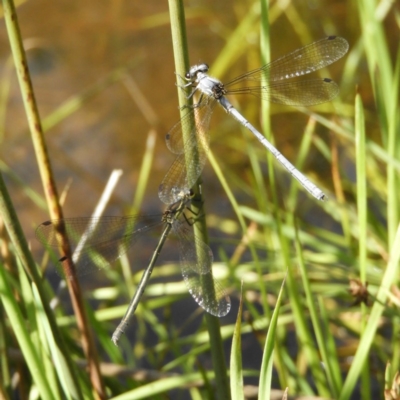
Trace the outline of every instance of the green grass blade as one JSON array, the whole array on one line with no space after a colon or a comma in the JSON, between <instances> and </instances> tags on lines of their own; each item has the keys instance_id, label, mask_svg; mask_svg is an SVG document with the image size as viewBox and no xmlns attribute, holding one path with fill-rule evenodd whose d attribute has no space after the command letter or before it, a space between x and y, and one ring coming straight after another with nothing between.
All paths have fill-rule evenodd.
<instances>
[{"instance_id":1,"label":"green grass blade","mask_svg":"<svg viewBox=\"0 0 400 400\"><path fill-rule=\"evenodd\" d=\"M241 294L239 307L233 337L231 350L230 375L230 381L231 395L233 400L244 400L243 381L243 372L241 350L241 329L242 309L243 303Z\"/></svg>"},{"instance_id":2,"label":"green grass blade","mask_svg":"<svg viewBox=\"0 0 400 400\"><path fill-rule=\"evenodd\" d=\"M398 159L399 147L398 140L399 142L400 121L399 110L400 106L399 102L400 82L400 45L397 51L397 59L394 78L391 82L392 88L391 95L387 96L389 101L388 108L388 156L394 159ZM392 163L387 163L387 184L388 188L387 215L390 216L388 223L389 242L393 240L396 227L395 221L398 221L399 215L399 196L397 188L398 188L399 182L398 172Z\"/></svg>"},{"instance_id":3,"label":"green grass blade","mask_svg":"<svg viewBox=\"0 0 400 400\"><path fill-rule=\"evenodd\" d=\"M366 279L366 268L367 246L366 242L367 238L367 196L366 173L366 151L365 124L362 100L359 94L357 94L355 108L355 123L356 145L356 160L357 182L357 201L358 221L360 234L359 237L359 248L360 270L360 276L361 280L365 285Z\"/></svg>"},{"instance_id":4,"label":"green grass blade","mask_svg":"<svg viewBox=\"0 0 400 400\"><path fill-rule=\"evenodd\" d=\"M126 392L122 394L111 398L111 400L130 400L134 399L136 400L153 398L157 395L166 393L171 390L180 388L184 387L188 387L197 383L202 379L201 373L192 373L173 377L168 377L154 382L148 383L136 389L131 390ZM207 378L212 379L214 375L213 373L207 373Z\"/></svg>"},{"instance_id":5,"label":"green grass blade","mask_svg":"<svg viewBox=\"0 0 400 400\"><path fill-rule=\"evenodd\" d=\"M54 364L54 368L56 372L58 380L59 380L65 397L69 399L77 399L81 398L79 392L74 384L74 378L71 373L64 355L56 344L56 340L53 333L52 329L46 314L38 291L35 285L33 284L32 288L35 305L38 321L44 333L44 337L50 350L51 359ZM55 388L56 384L51 387Z\"/></svg>"},{"instance_id":6,"label":"green grass blade","mask_svg":"<svg viewBox=\"0 0 400 400\"><path fill-rule=\"evenodd\" d=\"M272 316L264 348L263 355L262 363L260 372L259 393L259 400L269 400L271 397L271 388L273 365L273 360L274 348L276 340L276 331L284 286L286 281L286 277L282 283L274 310Z\"/></svg>"},{"instance_id":7,"label":"green grass blade","mask_svg":"<svg viewBox=\"0 0 400 400\"><path fill-rule=\"evenodd\" d=\"M357 206L359 233L359 259L360 279L362 284L365 285L367 276L367 197L366 174L366 151L365 124L363 106L361 96L357 93L355 101L355 132L357 184ZM369 360L366 358L362 371L361 390L363 399L370 399L370 392L369 383L371 379L369 372ZM368 322L367 308L363 304L363 319L362 324L364 330Z\"/></svg>"},{"instance_id":8,"label":"green grass blade","mask_svg":"<svg viewBox=\"0 0 400 400\"><path fill-rule=\"evenodd\" d=\"M30 337L27 327L20 308L17 302L11 286L10 285L10 279L11 277L2 266L0 269L0 296L2 303L15 335L30 371L32 372L32 377L36 384L41 397L47 400L57 399L56 398L52 390L52 385L46 378L45 374L42 373L42 363L40 359L36 348Z\"/></svg>"},{"instance_id":9,"label":"green grass blade","mask_svg":"<svg viewBox=\"0 0 400 400\"><path fill-rule=\"evenodd\" d=\"M336 397L339 391L339 387L333 371L326 346L327 344L326 338L327 332L323 333L313 295L307 270L304 260L302 247L299 239L297 229L296 231L295 241L304 290L306 296L307 304L310 314L314 333L305 327L307 325L302 326L301 332L303 333L300 337L303 342L304 350L307 355L312 373L313 373L314 381L320 391L325 397L330 395L334 398ZM319 356L313 344L313 333L315 334L316 339L318 344L318 348L320 352L325 366L325 370L329 385L333 393L329 393L328 389L325 383L325 378L321 368Z\"/></svg>"}]
</instances>

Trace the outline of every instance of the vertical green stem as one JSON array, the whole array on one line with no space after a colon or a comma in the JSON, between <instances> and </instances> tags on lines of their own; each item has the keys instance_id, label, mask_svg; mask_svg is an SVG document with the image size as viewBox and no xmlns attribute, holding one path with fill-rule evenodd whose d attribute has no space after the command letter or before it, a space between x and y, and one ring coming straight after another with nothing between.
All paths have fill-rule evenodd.
<instances>
[{"instance_id":1,"label":"vertical green stem","mask_svg":"<svg viewBox=\"0 0 400 400\"><path fill-rule=\"evenodd\" d=\"M78 399L82 398L75 369L70 358L64 342L56 324L54 316L46 296L43 290L42 280L38 273L33 259L14 208L3 179L2 174L0 174L0 215L3 221L15 250L16 254L32 282L36 285L40 297L57 345L59 353L59 357L64 357L64 364L68 366L69 380L71 386L69 389L71 393L76 393ZM37 360L37 354L31 341L29 336L24 336L22 330L16 329L16 335L27 363L31 371L40 369L40 361ZM34 379L40 389L40 393L43 398L53 398L51 393L47 393L47 383L43 381L44 377L34 376ZM18 314L19 310L9 309L7 312L11 321L18 321Z\"/></svg>"},{"instance_id":2,"label":"vertical green stem","mask_svg":"<svg viewBox=\"0 0 400 400\"><path fill-rule=\"evenodd\" d=\"M220 329L219 319L207 313L205 316L209 334L211 351L216 382L217 394L217 398L222 400L226 399L230 399L229 385ZM182 0L169 0L169 5L171 24L173 47L176 73L181 76L185 74L189 68L189 61L186 36L185 17L184 9ZM194 226L196 234L203 242L208 243L208 237L204 214L202 197L199 183L202 179L200 178L193 189L195 193L195 201L192 205L192 210L200 217ZM181 118L186 112L181 107L188 105L187 92L178 87L178 92L179 104L181 108ZM193 163L196 158L196 154L186 154L187 160ZM184 141L190 137L191 131L182 131ZM178 85L182 84L178 75L177 77ZM192 121L193 126L195 121ZM196 148L193 152L196 153Z\"/></svg>"},{"instance_id":3,"label":"vertical green stem","mask_svg":"<svg viewBox=\"0 0 400 400\"><path fill-rule=\"evenodd\" d=\"M274 171L275 160L272 154L268 151L266 151L267 162L269 175L271 192L276 218L277 228L281 241L282 249L282 253L286 259L285 265L290 265L288 254L289 252L287 247L288 245L282 233L282 228L279 210L275 176ZM269 19L269 0L260 0L261 9L260 32L260 46L262 66L270 62L270 39L269 34L270 30ZM270 106L268 101L262 99L262 123L263 131L265 135L272 144L274 141L272 135L270 123ZM281 347L277 344L274 356L275 367L277 368L280 381L283 387L287 386L287 375L285 372ZM292 278L290 270L287 282L289 286ZM263 76L263 84L267 83L268 76ZM265 289L261 287L261 293L263 293L263 297L265 297ZM265 308L268 304L268 302L264 300L263 303Z\"/></svg>"},{"instance_id":4,"label":"vertical green stem","mask_svg":"<svg viewBox=\"0 0 400 400\"><path fill-rule=\"evenodd\" d=\"M357 186L357 207L359 234L359 263L360 277L362 284L366 284L367 274L367 234L368 230L367 223L367 199L366 158L365 125L363 107L361 96L357 93L355 101L355 112L356 156ZM366 358L361 375L361 383L362 398L367 400L371 398L371 377L369 373L369 360ZM363 315L362 326L362 331L364 331L368 322L369 311L364 303L362 306Z\"/></svg>"},{"instance_id":5,"label":"vertical green stem","mask_svg":"<svg viewBox=\"0 0 400 400\"><path fill-rule=\"evenodd\" d=\"M42 128L25 53L23 46L16 12L14 4L12 0L2 0L5 21L14 61L29 127L38 163L51 218L62 219L62 211L58 199L57 191L51 168ZM96 350L84 309L82 297L78 282L75 276L75 279L67 279L67 283L79 329L82 334L82 345L88 360L91 381L95 394L99 398L105 398L105 392L101 377L98 363ZM71 253L68 241L66 236L63 232L62 226L60 226L60 245L63 254L67 256ZM71 265L72 271L74 271L73 265Z\"/></svg>"},{"instance_id":6,"label":"vertical green stem","mask_svg":"<svg viewBox=\"0 0 400 400\"><path fill-rule=\"evenodd\" d=\"M356 159L357 181L357 208L359 232L359 249L360 277L363 284L366 284L367 274L367 234L368 230L367 223L367 202L366 153L365 124L362 100L359 94L357 94L355 104L355 127Z\"/></svg>"},{"instance_id":7,"label":"vertical green stem","mask_svg":"<svg viewBox=\"0 0 400 400\"><path fill-rule=\"evenodd\" d=\"M260 33L260 51L261 65L267 64L270 60L269 25L269 0L260 0L261 10ZM270 120L269 109L269 102L265 100L261 100L261 114L262 128L269 140L271 140ZM259 263L256 263L257 272L260 277L260 290L262 298L262 303L264 307L264 313L268 316L271 312L268 308L267 294L265 286L262 282L261 278L262 274ZM274 165L274 158L270 152L265 150L265 153L267 157L268 169L270 173L271 185L272 191L275 186L274 181L273 167ZM267 198L267 191L265 190L260 190L261 198L259 203L266 214L270 212L267 208L268 201ZM268 76L263 76L263 85L267 83Z\"/></svg>"},{"instance_id":8,"label":"vertical green stem","mask_svg":"<svg viewBox=\"0 0 400 400\"><path fill-rule=\"evenodd\" d=\"M189 60L187 42L184 7L182 1L176 0L170 0L169 5L172 36L174 57L174 61L177 77L177 84L181 86L182 82L179 77L183 77L189 68ZM185 94L185 91L178 88L178 95L179 105L181 109L181 118L185 113L183 107L188 104L187 94L189 93L189 88Z\"/></svg>"},{"instance_id":9,"label":"vertical green stem","mask_svg":"<svg viewBox=\"0 0 400 400\"><path fill-rule=\"evenodd\" d=\"M398 95L400 87L400 45L397 50L397 58L394 76L392 83L392 93L388 100L390 109L389 114L388 141L388 153L390 157L394 159L399 158L399 152L398 133L400 130L400 117L398 111L400 108L400 100ZM399 220L399 195L397 190L399 182L398 172L391 161L387 166L387 177L388 203L387 208L388 230L389 244L395 233L394 226L394 222ZM394 356L400 354L400 344L397 339L400 334L400 317L398 316L393 322L393 334L392 347ZM400 366L400 360L398 356L395 356L391 359L393 371L399 370Z\"/></svg>"}]
</instances>

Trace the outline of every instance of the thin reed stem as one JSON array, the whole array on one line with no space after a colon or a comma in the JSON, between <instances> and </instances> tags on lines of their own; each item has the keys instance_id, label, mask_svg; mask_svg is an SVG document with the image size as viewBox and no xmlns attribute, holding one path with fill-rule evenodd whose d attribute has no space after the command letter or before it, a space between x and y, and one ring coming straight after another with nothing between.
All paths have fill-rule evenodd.
<instances>
[{"instance_id":1,"label":"thin reed stem","mask_svg":"<svg viewBox=\"0 0 400 400\"><path fill-rule=\"evenodd\" d=\"M169 0L169 5L171 24L173 47L178 86L182 84L179 77L184 75L189 68L187 41L186 36L185 16L183 2L182 0ZM229 385L220 329L220 324L218 318L207 313L205 314L211 347L211 351L216 382L217 396L218 399L230 399ZM208 236L204 211L202 195L200 189L201 176L193 189L195 194L195 200L192 204L192 210L200 217L194 226L196 235L204 242L208 244ZM181 108L181 118L185 113L183 107L188 105L188 100L185 92L178 87L178 92L179 104ZM196 148L189 154L186 153L186 162L197 162ZM182 132L184 142L190 138L190 130ZM193 119L192 126L196 123Z\"/></svg>"}]
</instances>

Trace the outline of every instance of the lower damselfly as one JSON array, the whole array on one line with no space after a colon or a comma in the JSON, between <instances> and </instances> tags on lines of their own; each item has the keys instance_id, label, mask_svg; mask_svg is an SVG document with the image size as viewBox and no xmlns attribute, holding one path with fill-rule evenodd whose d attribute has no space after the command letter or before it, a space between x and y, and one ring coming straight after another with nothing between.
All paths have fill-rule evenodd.
<instances>
[{"instance_id":1,"label":"lower damselfly","mask_svg":"<svg viewBox=\"0 0 400 400\"><path fill-rule=\"evenodd\" d=\"M230 310L230 299L218 281L214 280L212 274L213 255L209 246L193 234L192 220L187 217L184 212L192 198L191 191L180 196L177 202L171 204L158 220L150 224L145 223L149 221L149 216L108 216L75 218L47 221L38 226L36 230L36 237L46 246L58 247L60 231L65 230L74 250L72 257L77 276L81 276L98 269L107 267L114 262L132 246L146 232L158 225L163 224L163 229L158 243L144 272L134 295L124 316L112 336L112 341L117 345L140 301L160 253L171 230L178 237L181 272L188 290L196 302L206 311L214 316L221 317L225 316ZM62 270L63 264L71 261L66 256L59 258L58 271Z\"/></svg>"}]
</instances>

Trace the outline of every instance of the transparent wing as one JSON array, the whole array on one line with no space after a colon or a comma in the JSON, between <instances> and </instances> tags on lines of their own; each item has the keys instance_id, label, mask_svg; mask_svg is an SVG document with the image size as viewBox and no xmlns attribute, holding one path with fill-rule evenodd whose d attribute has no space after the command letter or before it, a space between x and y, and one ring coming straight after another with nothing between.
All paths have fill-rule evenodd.
<instances>
[{"instance_id":1,"label":"transparent wing","mask_svg":"<svg viewBox=\"0 0 400 400\"><path fill-rule=\"evenodd\" d=\"M291 78L299 77L312 72L316 71L329 65L341 58L347 53L349 46L347 41L343 38L335 36L330 36L298 49L282 57L271 62L260 68L241 75L229 83L225 85L226 87L240 82L244 80L249 80L260 81L264 77L270 82L278 81Z\"/></svg>"},{"instance_id":2,"label":"transparent wing","mask_svg":"<svg viewBox=\"0 0 400 400\"><path fill-rule=\"evenodd\" d=\"M199 145L197 153L198 157L197 162L188 161L184 153L177 157L169 169L161 184L160 184L158 193L160 200L167 204L172 204L178 201L181 197L182 193L188 192L193 186L203 170L207 156L206 149Z\"/></svg>"},{"instance_id":3,"label":"transparent wing","mask_svg":"<svg viewBox=\"0 0 400 400\"><path fill-rule=\"evenodd\" d=\"M337 96L339 89L336 83L329 79L324 79L291 81L283 82L272 82L265 86L246 87L235 90L229 91L228 94L251 94L273 103L295 106L309 106L319 104L330 101Z\"/></svg>"},{"instance_id":4,"label":"transparent wing","mask_svg":"<svg viewBox=\"0 0 400 400\"><path fill-rule=\"evenodd\" d=\"M188 225L186 221L182 220L174 221L173 229L179 239L181 269L184 280L190 293L194 299L204 310L213 315L219 317L223 317L229 312L231 305L229 297L218 281L213 278L212 273L213 254L208 245L194 236L192 227Z\"/></svg>"},{"instance_id":5,"label":"transparent wing","mask_svg":"<svg viewBox=\"0 0 400 400\"><path fill-rule=\"evenodd\" d=\"M193 118L193 114L199 114L203 108L197 108L199 109L189 111L186 115L181 118L170 130L166 135L165 139L167 147L172 153L177 154L181 154L184 152L183 137L182 132L183 130L192 132L190 134L195 136L196 132L196 127L192 125ZM203 110L206 111L206 109Z\"/></svg>"},{"instance_id":6,"label":"transparent wing","mask_svg":"<svg viewBox=\"0 0 400 400\"><path fill-rule=\"evenodd\" d=\"M159 198L166 204L171 204L177 202L181 197L182 193L187 193L194 185L203 170L207 157L209 142L209 124L215 101L207 101L196 107L172 128L167 139L167 144L171 151L179 154L169 169L162 182L159 188ZM191 133L189 139L183 143L182 134L182 126L189 125L194 113L196 125L191 129Z\"/></svg>"},{"instance_id":7,"label":"transparent wing","mask_svg":"<svg viewBox=\"0 0 400 400\"><path fill-rule=\"evenodd\" d=\"M211 116L215 103L214 99L206 98L199 103L190 108L188 113L177 122L166 135L166 143L169 150L175 154L182 154L197 144L197 135L202 135L205 141L209 142L209 127ZM186 142L184 147L182 131L190 132L190 136Z\"/></svg>"},{"instance_id":8,"label":"transparent wing","mask_svg":"<svg viewBox=\"0 0 400 400\"><path fill-rule=\"evenodd\" d=\"M75 265L77 275L82 276L92 272L95 270L105 268L114 262L132 246L142 233L161 223L161 215L152 217L136 216L113 216L70 218L59 220L47 221L38 226L35 233L38 240L46 246L59 247L58 239L60 230L64 229L69 239L73 254L72 259ZM63 256L57 266L57 272L64 277L63 264L69 261Z\"/></svg>"}]
</instances>

